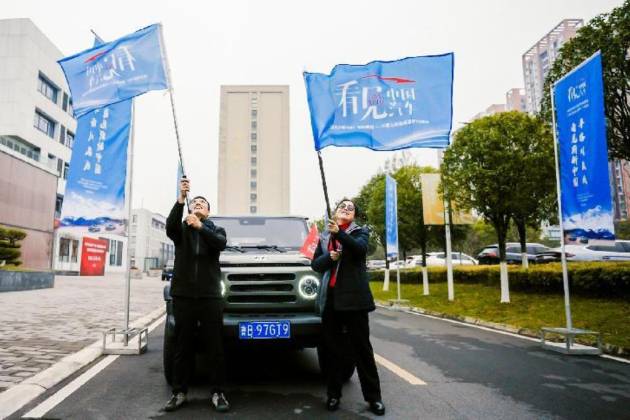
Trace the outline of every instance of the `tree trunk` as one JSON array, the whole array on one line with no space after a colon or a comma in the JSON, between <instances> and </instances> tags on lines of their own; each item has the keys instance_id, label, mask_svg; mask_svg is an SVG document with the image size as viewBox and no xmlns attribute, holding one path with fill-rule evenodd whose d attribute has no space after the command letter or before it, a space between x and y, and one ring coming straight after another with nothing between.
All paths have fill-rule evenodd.
<instances>
[{"instance_id":1,"label":"tree trunk","mask_svg":"<svg viewBox=\"0 0 630 420\"><path fill-rule=\"evenodd\" d=\"M526 225L524 220L515 220L515 224L516 224L520 242L522 262L522 266L525 270L529 268L529 264L526 245L527 241L526 234Z\"/></svg>"},{"instance_id":2,"label":"tree trunk","mask_svg":"<svg viewBox=\"0 0 630 420\"><path fill-rule=\"evenodd\" d=\"M509 289L508 272L506 258L506 240L508 223L500 222L495 224L495 228L498 240L500 261L500 280L501 296L500 303L509 303L510 301Z\"/></svg>"}]
</instances>

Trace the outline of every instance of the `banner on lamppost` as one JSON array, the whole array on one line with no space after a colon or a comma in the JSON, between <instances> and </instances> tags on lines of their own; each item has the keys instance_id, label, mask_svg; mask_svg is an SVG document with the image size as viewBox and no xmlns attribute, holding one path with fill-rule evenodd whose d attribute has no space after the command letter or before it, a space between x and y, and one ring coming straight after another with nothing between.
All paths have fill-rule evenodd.
<instances>
[{"instance_id":1,"label":"banner on lamppost","mask_svg":"<svg viewBox=\"0 0 630 420\"><path fill-rule=\"evenodd\" d=\"M149 91L168 89L168 84L161 35L161 25L155 24L142 29L113 41L105 43L96 42L92 48L62 59L58 61L64 72L71 92L75 117L79 117L96 109L135 97Z\"/></svg>"},{"instance_id":2,"label":"banner on lamppost","mask_svg":"<svg viewBox=\"0 0 630 420\"><path fill-rule=\"evenodd\" d=\"M394 61L375 61L365 65L336 65L330 75L304 72L315 147L318 151L330 145L345 147L364 147L380 151L410 148L448 148L451 129L454 54L449 53L441 55L412 57Z\"/></svg>"},{"instance_id":3,"label":"banner on lamppost","mask_svg":"<svg viewBox=\"0 0 630 420\"><path fill-rule=\"evenodd\" d=\"M423 220L425 225L445 225L445 211L444 202L439 192L440 178L440 174L421 174L422 205L423 207ZM451 211L453 219L452 223L456 225L469 224L474 223L474 218L470 212L457 209L456 205L453 205Z\"/></svg>"},{"instance_id":4,"label":"banner on lamppost","mask_svg":"<svg viewBox=\"0 0 630 420\"><path fill-rule=\"evenodd\" d=\"M564 77L555 83L553 89L559 159L562 218L565 243L584 243L601 240L609 241L615 239L609 177L601 54L597 52Z\"/></svg>"},{"instance_id":5,"label":"banner on lamppost","mask_svg":"<svg viewBox=\"0 0 630 420\"><path fill-rule=\"evenodd\" d=\"M395 180L390 175L386 175L385 213L386 223L385 222L386 230L386 254L388 258L393 258L397 257L399 253L398 240L397 202L397 185Z\"/></svg>"},{"instance_id":6,"label":"banner on lamppost","mask_svg":"<svg viewBox=\"0 0 630 420\"><path fill-rule=\"evenodd\" d=\"M127 151L130 132L132 99L92 111L79 118L63 203L60 227L81 235L100 233L126 235L125 189L127 178Z\"/></svg>"}]
</instances>

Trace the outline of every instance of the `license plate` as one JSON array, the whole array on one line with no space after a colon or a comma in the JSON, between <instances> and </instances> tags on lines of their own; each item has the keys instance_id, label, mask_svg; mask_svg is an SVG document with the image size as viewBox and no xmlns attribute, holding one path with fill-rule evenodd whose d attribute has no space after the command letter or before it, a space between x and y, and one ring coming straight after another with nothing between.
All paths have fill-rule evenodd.
<instances>
[{"instance_id":1,"label":"license plate","mask_svg":"<svg viewBox=\"0 0 630 420\"><path fill-rule=\"evenodd\" d=\"M286 339L290 338L290 321L286 320L281 320L277 321L263 321L241 322L239 324L239 339Z\"/></svg>"}]
</instances>

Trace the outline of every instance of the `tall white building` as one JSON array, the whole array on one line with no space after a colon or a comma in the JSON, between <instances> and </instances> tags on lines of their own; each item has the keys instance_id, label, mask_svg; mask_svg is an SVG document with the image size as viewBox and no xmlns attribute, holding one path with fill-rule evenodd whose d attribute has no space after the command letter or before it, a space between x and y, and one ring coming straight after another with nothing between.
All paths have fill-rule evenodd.
<instances>
[{"instance_id":1,"label":"tall white building","mask_svg":"<svg viewBox=\"0 0 630 420\"><path fill-rule=\"evenodd\" d=\"M290 191L289 187L290 171L289 116L289 86L283 85L247 85L243 86L221 86L218 183L218 214L250 214L285 215L290 213Z\"/></svg>"},{"instance_id":2,"label":"tall white building","mask_svg":"<svg viewBox=\"0 0 630 420\"><path fill-rule=\"evenodd\" d=\"M33 178L23 177L7 190L34 189L31 196L39 196L43 200L55 200L55 213L50 215L50 231L28 232L27 241L45 233L52 236L52 228L55 218L59 220L77 123L72 114L72 102L63 72L56 61L65 56L37 27L30 19L0 19L0 148L27 163L57 177L56 192L44 191L44 185L35 183ZM39 247L52 248L52 265L55 270L63 272L79 273L81 257L82 238L56 229L53 240L39 239ZM109 240L105 272L125 271L126 267L126 238L99 232L92 237ZM14 204L3 207L0 213L0 225L16 219L15 213L26 204L18 196ZM22 208L26 228L30 224L29 217L35 225L35 213L29 208ZM26 203L36 208L44 204ZM15 174L7 174L16 180Z\"/></svg>"},{"instance_id":3,"label":"tall white building","mask_svg":"<svg viewBox=\"0 0 630 420\"><path fill-rule=\"evenodd\" d=\"M154 268L163 268L169 260L174 258L174 243L166 236L166 218L159 214L146 209L133 209L130 232L131 264L142 271L147 271Z\"/></svg>"},{"instance_id":4,"label":"tall white building","mask_svg":"<svg viewBox=\"0 0 630 420\"><path fill-rule=\"evenodd\" d=\"M546 76L556 58L562 45L575 36L579 28L583 26L583 19L564 19L558 25L545 35L526 52L522 55L522 63L526 95L527 112L532 114L537 113L540 109L540 104L544 94L543 89Z\"/></svg>"}]
</instances>

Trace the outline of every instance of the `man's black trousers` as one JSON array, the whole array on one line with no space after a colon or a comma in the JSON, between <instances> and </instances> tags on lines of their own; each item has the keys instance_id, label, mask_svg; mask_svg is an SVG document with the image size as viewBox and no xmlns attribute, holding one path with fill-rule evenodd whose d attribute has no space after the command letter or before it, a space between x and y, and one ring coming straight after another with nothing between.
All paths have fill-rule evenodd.
<instances>
[{"instance_id":1,"label":"man's black trousers","mask_svg":"<svg viewBox=\"0 0 630 420\"><path fill-rule=\"evenodd\" d=\"M226 373L222 334L223 324L223 304L222 299L173 297L173 312L175 320L175 340L176 340L173 377L173 393L183 392L187 393L196 352L200 349L196 349L197 342L209 360L212 374L211 381L213 392L220 391L225 381Z\"/></svg>"},{"instance_id":2,"label":"man's black trousers","mask_svg":"<svg viewBox=\"0 0 630 420\"><path fill-rule=\"evenodd\" d=\"M334 294L330 289L322 318L323 342L327 350L327 393L329 398L338 398L342 397L343 373L342 363L346 364L354 362L357 369L364 399L369 402L381 401L380 382L375 361L373 349L369 339L369 316L367 311L340 311L334 310Z\"/></svg>"}]
</instances>

